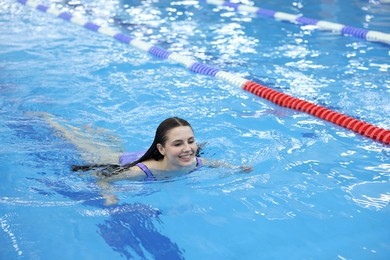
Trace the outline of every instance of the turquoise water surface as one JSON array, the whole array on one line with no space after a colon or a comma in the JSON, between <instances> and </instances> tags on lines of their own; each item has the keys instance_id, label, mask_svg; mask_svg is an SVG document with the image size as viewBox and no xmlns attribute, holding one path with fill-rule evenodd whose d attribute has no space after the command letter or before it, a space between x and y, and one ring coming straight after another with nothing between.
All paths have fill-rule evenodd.
<instances>
[{"instance_id":1,"label":"turquoise water surface","mask_svg":"<svg viewBox=\"0 0 390 260\"><path fill-rule=\"evenodd\" d=\"M172 61L155 58L133 47L11 0L0 0L0 140L0 171L2 178L0 186L0 259L362 259L390 259L390 177L389 147L307 114L283 108L218 79L194 73ZM302 26L256 15L237 13L233 9L192 1L42 1L43 4L86 16L95 23L114 28L126 34L274 89L384 128L390 129L390 58L389 45L318 30L312 26ZM222 168L213 169L205 168L191 174L153 182L124 181L113 185L120 204L106 208L93 176L71 172L70 165L83 163L76 148L37 116L38 111L50 113L61 122L88 130L97 142L104 142L123 151L140 151L151 144L156 126L166 117L177 116L187 119L192 125L198 142L207 142L202 156L229 162L235 165L252 165L253 172L245 174ZM390 33L390 6L376 1L244 1L240 3L386 33Z\"/></svg>"}]
</instances>

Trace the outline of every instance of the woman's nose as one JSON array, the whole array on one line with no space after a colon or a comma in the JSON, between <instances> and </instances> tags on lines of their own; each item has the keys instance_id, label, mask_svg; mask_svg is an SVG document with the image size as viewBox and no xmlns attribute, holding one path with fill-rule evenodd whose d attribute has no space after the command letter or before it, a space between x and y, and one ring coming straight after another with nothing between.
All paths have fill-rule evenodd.
<instances>
[{"instance_id":1,"label":"woman's nose","mask_svg":"<svg viewBox=\"0 0 390 260\"><path fill-rule=\"evenodd\" d=\"M183 150L186 151L191 150L191 148L189 144L187 143L185 143L184 146Z\"/></svg>"}]
</instances>

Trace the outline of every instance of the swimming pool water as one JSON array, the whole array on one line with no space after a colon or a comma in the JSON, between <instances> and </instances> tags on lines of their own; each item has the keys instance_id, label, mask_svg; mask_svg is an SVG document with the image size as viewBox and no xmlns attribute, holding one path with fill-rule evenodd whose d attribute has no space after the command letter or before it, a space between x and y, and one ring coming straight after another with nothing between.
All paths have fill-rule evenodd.
<instances>
[{"instance_id":1,"label":"swimming pool water","mask_svg":"<svg viewBox=\"0 0 390 260\"><path fill-rule=\"evenodd\" d=\"M132 47L10 0L0 0L0 80L1 128L0 169L2 180L0 187L0 259L253 259L388 259L390 252L389 216L390 182L389 147L303 113L280 107L226 83L207 76L195 74L172 62L155 58ZM388 129L390 125L389 45L376 43L262 17L238 13L231 9L190 1L52 1L53 5L72 12L82 13L97 23L111 26L137 38L236 74L277 90ZM255 167L251 174L241 174L225 169L202 169L192 174L151 183L127 181L114 185L121 203L113 207L104 207L93 177L71 173L69 165L83 162L74 146L62 138L32 112L49 112L72 125L107 130L102 140L116 143L125 151L138 151L150 146L157 124L167 117L176 115L185 118L193 125L198 142L207 142L203 156L228 161L236 165L247 164ZM241 3L382 32L389 33L390 6L376 1L308 1L242 1Z\"/></svg>"}]
</instances>

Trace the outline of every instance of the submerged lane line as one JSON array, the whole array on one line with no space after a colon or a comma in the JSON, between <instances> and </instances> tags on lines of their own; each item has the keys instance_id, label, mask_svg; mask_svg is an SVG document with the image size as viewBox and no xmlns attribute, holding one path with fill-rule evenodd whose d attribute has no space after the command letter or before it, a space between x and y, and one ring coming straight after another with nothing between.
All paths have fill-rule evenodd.
<instances>
[{"instance_id":1,"label":"submerged lane line","mask_svg":"<svg viewBox=\"0 0 390 260\"><path fill-rule=\"evenodd\" d=\"M277 20L285 21L296 24L303 25L311 25L316 26L319 30L329 31L346 36L351 35L358 38L364 39L368 41L385 43L390 45L390 34L372 30L368 30L331 22L309 18L299 15L292 14L270 10L257 7L239 4L221 0L197 0L201 2L218 6L224 6L232 8L237 12L241 12L252 13L261 16L273 18Z\"/></svg>"},{"instance_id":2,"label":"submerged lane line","mask_svg":"<svg viewBox=\"0 0 390 260\"><path fill-rule=\"evenodd\" d=\"M170 59L184 66L191 71L200 74L208 75L222 80L234 86L239 87L258 96L281 106L310 114L316 117L338 125L379 142L386 144L390 144L390 130L383 129L343 114L309 102L277 91L240 77L236 75L232 74L196 61L192 58L186 57L174 52L168 51L159 47L124 34L117 30L108 27L100 26L94 23L90 22L84 17L61 11L52 7L48 7L38 3L33 0L16 0L20 3L31 7L43 12L49 13L68 21L81 26L92 31L107 35L117 40L135 47L141 50L149 53L156 57L164 59Z\"/></svg>"}]
</instances>

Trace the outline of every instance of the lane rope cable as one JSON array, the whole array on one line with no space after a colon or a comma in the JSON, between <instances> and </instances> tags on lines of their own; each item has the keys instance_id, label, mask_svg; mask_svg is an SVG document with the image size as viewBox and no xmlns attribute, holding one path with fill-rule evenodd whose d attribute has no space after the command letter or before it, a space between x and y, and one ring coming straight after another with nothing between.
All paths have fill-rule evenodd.
<instances>
[{"instance_id":1,"label":"lane rope cable","mask_svg":"<svg viewBox=\"0 0 390 260\"><path fill-rule=\"evenodd\" d=\"M221 0L197 0L201 2L218 6L224 6L232 8L237 12L248 13L252 13L260 16L272 18L276 20L284 21L296 24L303 25L311 25L316 27L321 30L334 32L334 33L346 36L351 35L358 38L368 40L366 41L379 42L384 43L390 45L390 34L372 30L368 30L364 29L327 21L309 18L299 15L275 11L261 8L253 6L244 5Z\"/></svg>"},{"instance_id":2,"label":"lane rope cable","mask_svg":"<svg viewBox=\"0 0 390 260\"><path fill-rule=\"evenodd\" d=\"M156 57L163 59L168 59L176 62L184 66L191 71L195 73L211 76L224 81L232 85L243 89L280 106L307 113L316 117L343 127L347 129L376 141L386 144L390 144L390 131L329 109L272 89L238 76L207 65L199 62L193 59L179 54L175 52L168 51L159 47L124 34L119 31L105 26L101 26L89 21L84 17L78 14L73 15L68 12L60 10L40 4L33 0L16 0L20 3L46 13L52 14L65 20L83 27L92 31L107 35L123 43L131 45Z\"/></svg>"}]
</instances>

